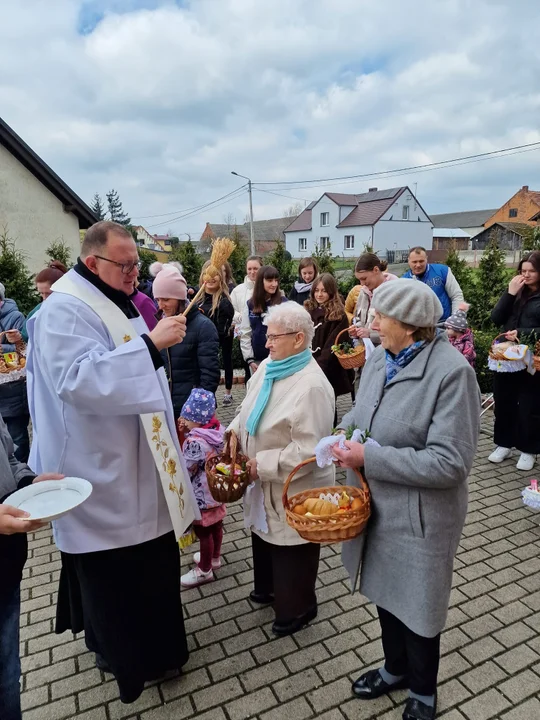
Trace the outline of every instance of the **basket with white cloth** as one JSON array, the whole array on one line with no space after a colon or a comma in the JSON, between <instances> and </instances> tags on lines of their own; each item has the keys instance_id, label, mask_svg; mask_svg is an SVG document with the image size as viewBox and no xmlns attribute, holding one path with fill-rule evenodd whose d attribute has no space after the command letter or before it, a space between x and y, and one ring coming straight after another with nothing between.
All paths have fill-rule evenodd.
<instances>
[{"instance_id":1,"label":"basket with white cloth","mask_svg":"<svg viewBox=\"0 0 540 720\"><path fill-rule=\"evenodd\" d=\"M528 346L514 341L507 340L505 334L501 334L494 339L488 354L488 366L490 370L497 372L516 372L526 370L534 371L532 363L532 355ZM502 342L501 338L506 338Z\"/></svg>"}]
</instances>

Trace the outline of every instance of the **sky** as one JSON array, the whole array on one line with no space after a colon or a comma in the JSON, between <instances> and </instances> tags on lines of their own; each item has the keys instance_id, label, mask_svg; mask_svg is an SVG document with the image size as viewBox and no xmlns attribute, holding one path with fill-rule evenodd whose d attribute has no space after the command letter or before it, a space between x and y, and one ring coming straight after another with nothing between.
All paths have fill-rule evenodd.
<instances>
[{"instance_id":1,"label":"sky","mask_svg":"<svg viewBox=\"0 0 540 720\"><path fill-rule=\"evenodd\" d=\"M325 191L361 193L372 187L411 186L428 214L499 207L524 184L540 191L540 150L436 171L409 173L398 177L356 182L282 185L289 181L348 176L423 164L540 141L540 2L534 0L295 0L107 0L0 0L0 116L86 201L115 187L134 223L144 225L151 233L201 234L206 222L245 221L249 203L245 189L206 209L190 211L235 191L245 181L230 174L233 170L252 179L255 220L281 216L289 206L317 199ZM257 187L262 181L278 184Z\"/></svg>"}]
</instances>

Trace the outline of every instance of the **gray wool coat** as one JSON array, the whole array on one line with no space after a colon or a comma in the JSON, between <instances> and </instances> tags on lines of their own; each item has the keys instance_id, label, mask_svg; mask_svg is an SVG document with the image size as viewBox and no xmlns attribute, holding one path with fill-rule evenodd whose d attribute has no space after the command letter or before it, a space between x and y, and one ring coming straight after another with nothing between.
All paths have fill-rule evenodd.
<instances>
[{"instance_id":1,"label":"gray wool coat","mask_svg":"<svg viewBox=\"0 0 540 720\"><path fill-rule=\"evenodd\" d=\"M414 632L425 637L433 637L443 630L447 616L454 560L466 516L468 497L468 475L472 466L478 440L480 412L480 395L474 372L462 355L453 348L444 336L438 336L385 386L385 354L382 347L377 349L364 368L355 406L343 419L340 427L345 428L354 423L361 429L369 429L372 436L382 447L366 445L364 473L372 495L372 514L365 535L343 544L342 559L355 589L360 571L360 592L377 605L392 613ZM348 482L358 485L355 473L348 471Z\"/></svg>"}]
</instances>

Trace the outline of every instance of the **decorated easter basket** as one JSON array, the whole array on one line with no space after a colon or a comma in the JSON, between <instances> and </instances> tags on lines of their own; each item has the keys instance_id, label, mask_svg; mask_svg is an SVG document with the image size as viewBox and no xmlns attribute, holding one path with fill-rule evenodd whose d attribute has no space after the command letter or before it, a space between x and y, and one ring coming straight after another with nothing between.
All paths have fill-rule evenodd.
<instances>
[{"instance_id":1,"label":"decorated easter basket","mask_svg":"<svg viewBox=\"0 0 540 720\"><path fill-rule=\"evenodd\" d=\"M248 458L238 451L238 439L234 431L226 433L223 453L211 457L206 461L205 468L208 485L211 495L217 502L226 503L232 503L240 499L244 494L246 488L250 483L250 475L246 465ZM237 475L226 475L218 471L217 466L223 464L233 468L238 464L242 471Z\"/></svg>"},{"instance_id":2,"label":"decorated easter basket","mask_svg":"<svg viewBox=\"0 0 540 720\"><path fill-rule=\"evenodd\" d=\"M488 366L490 370L497 372L516 372L521 371L527 368L527 361L523 358L508 358L504 356L504 352L510 347L509 340L505 342L503 347L498 347L503 344L498 341L502 338L506 338L505 333L498 335L493 341L488 356ZM520 343L514 342L511 344L517 347Z\"/></svg>"},{"instance_id":3,"label":"decorated easter basket","mask_svg":"<svg viewBox=\"0 0 540 720\"><path fill-rule=\"evenodd\" d=\"M350 352L344 352L339 349L332 349L333 354L334 354L343 368L348 370L362 367L365 363L365 348L364 343L360 340L357 346L351 346ZM333 348L335 348L340 344L339 339L344 333L348 333L348 327L337 334Z\"/></svg>"},{"instance_id":4,"label":"decorated easter basket","mask_svg":"<svg viewBox=\"0 0 540 720\"><path fill-rule=\"evenodd\" d=\"M303 539L315 543L336 543L351 539L361 534L365 528L369 519L371 510L369 489L361 473L355 469L361 484L360 488L349 486L337 486L308 489L289 498L288 493L290 484L297 472L303 467L316 461L316 457L312 457L298 465L290 474L285 482L282 500L287 522ZM351 501L357 498L362 502L360 508L323 516L306 516L294 512L295 507L302 504L309 498L319 499L320 494L346 493L350 497Z\"/></svg>"}]
</instances>

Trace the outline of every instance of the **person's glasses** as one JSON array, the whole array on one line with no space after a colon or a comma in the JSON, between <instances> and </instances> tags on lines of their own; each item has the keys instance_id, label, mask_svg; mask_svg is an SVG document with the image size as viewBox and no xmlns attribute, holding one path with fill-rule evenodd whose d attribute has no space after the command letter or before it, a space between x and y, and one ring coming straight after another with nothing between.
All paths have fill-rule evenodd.
<instances>
[{"instance_id":1,"label":"person's glasses","mask_svg":"<svg viewBox=\"0 0 540 720\"><path fill-rule=\"evenodd\" d=\"M141 261L126 263L122 263L111 260L102 256L95 255L96 258L109 262L116 265L121 268L122 274L128 275L133 272L134 269L140 270L142 266Z\"/></svg>"},{"instance_id":2,"label":"person's glasses","mask_svg":"<svg viewBox=\"0 0 540 720\"><path fill-rule=\"evenodd\" d=\"M271 334L267 335L267 341L271 343L274 343L276 339L282 337L290 335L295 335L298 333L294 332L288 332L290 333L275 334Z\"/></svg>"}]
</instances>

